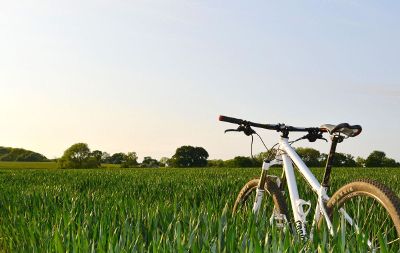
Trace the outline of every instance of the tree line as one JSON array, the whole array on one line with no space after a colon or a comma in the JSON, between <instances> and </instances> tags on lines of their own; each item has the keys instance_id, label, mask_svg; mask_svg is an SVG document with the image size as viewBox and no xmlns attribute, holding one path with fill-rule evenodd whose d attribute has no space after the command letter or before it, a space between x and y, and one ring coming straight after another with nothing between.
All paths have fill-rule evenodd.
<instances>
[{"instance_id":1,"label":"tree line","mask_svg":"<svg viewBox=\"0 0 400 253\"><path fill-rule=\"evenodd\" d=\"M143 161L139 164L137 154L134 152L123 153L121 152L110 155L109 153L98 150L91 151L86 143L76 143L66 150L61 158L57 160L59 169L72 169L95 168L101 167L101 164L113 164L120 165L121 168L134 168L139 167L144 168L163 167L167 166L174 167L206 167L208 160L208 153L205 149L201 147L183 146L177 149L174 155L170 158L164 157L159 160L154 159L149 156L144 157Z\"/></svg>"},{"instance_id":2,"label":"tree line","mask_svg":"<svg viewBox=\"0 0 400 253\"><path fill-rule=\"evenodd\" d=\"M383 151L372 151L367 158L358 157L356 158L350 154L336 152L332 163L334 167L400 167L400 163L391 158L388 158ZM256 167L261 166L262 162L266 155L266 152L261 152L263 153L258 154L252 158L250 157L238 156L232 159L224 161L225 160L208 160L208 166L213 167ZM295 149L298 154L302 159L308 167L322 167L326 165L328 156L327 154L321 153L317 149L300 147Z\"/></svg>"},{"instance_id":3,"label":"tree line","mask_svg":"<svg viewBox=\"0 0 400 253\"><path fill-rule=\"evenodd\" d=\"M174 155L170 158L164 157L159 160L147 156L139 163L136 152L120 152L112 154L98 150L91 151L86 143L76 143L66 150L61 158L56 159L59 168L96 168L101 167L101 164L113 164L118 165L123 168L144 167L163 167L167 166L172 167L260 167L267 153L265 152L257 154L253 157L238 156L228 160L208 160L209 154L203 147L183 146L177 148ZM374 151L366 158L359 157L355 158L350 154L340 153L336 153L333 162L333 166L338 167L400 167L400 163L391 158L387 157L383 151ZM0 147L0 161L40 162L51 161L43 155L29 150L20 148ZM328 154L320 153L317 149L300 147L295 149L299 155L309 167L320 167L325 166Z\"/></svg>"},{"instance_id":4,"label":"tree line","mask_svg":"<svg viewBox=\"0 0 400 253\"><path fill-rule=\"evenodd\" d=\"M170 158L164 157L159 160L154 159L149 156L144 157L143 161L139 163L136 152L121 153L121 152L110 155L109 153L98 150L91 151L86 143L76 143L67 149L58 161L58 167L64 169L70 168L74 169L89 168L96 168L101 167L101 164L118 164L121 168L150 167L249 167L260 167L267 153L266 152L260 153L253 157L238 156L232 159L226 160L208 160L209 154L203 147L183 146L177 148L174 155ZM338 167L400 167L400 163L391 158L386 157L385 153L381 151L374 151L365 159L360 157L354 158L352 155L343 153L336 153L333 160L333 166ZM316 149L299 147L296 151L308 167L320 167L325 166L327 159L327 154L321 153Z\"/></svg>"},{"instance_id":5,"label":"tree line","mask_svg":"<svg viewBox=\"0 0 400 253\"><path fill-rule=\"evenodd\" d=\"M136 152L132 152L124 153L121 152L110 155L109 153L98 150L91 151L86 143L77 143L74 144L66 150L61 158L57 160L59 168L64 169L74 169L93 168L97 168L101 167L101 164L116 164L123 168L142 167L157 167L162 166L161 162L148 156L143 159L142 163L137 162L138 158Z\"/></svg>"},{"instance_id":6,"label":"tree line","mask_svg":"<svg viewBox=\"0 0 400 253\"><path fill-rule=\"evenodd\" d=\"M32 151L19 148L4 147L0 146L0 161L7 161L34 162L44 162L49 160L43 155Z\"/></svg>"}]
</instances>

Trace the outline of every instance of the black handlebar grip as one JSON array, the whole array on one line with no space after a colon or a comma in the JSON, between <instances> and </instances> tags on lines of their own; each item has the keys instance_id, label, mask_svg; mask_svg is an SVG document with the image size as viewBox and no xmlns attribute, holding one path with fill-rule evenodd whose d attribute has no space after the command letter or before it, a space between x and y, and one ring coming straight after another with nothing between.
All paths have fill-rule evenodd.
<instances>
[{"instance_id":1,"label":"black handlebar grip","mask_svg":"<svg viewBox=\"0 0 400 253\"><path fill-rule=\"evenodd\" d=\"M219 121L229 122L230 123L239 124L239 125L243 123L244 121L240 119L229 117L221 115L219 117Z\"/></svg>"}]
</instances>

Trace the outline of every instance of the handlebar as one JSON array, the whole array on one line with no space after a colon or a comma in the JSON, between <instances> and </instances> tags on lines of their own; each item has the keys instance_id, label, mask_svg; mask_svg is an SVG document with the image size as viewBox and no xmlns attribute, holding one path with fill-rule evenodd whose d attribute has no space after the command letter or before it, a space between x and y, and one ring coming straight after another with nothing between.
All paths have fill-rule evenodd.
<instances>
[{"instance_id":1,"label":"handlebar","mask_svg":"<svg viewBox=\"0 0 400 253\"><path fill-rule=\"evenodd\" d=\"M278 131L280 129L280 125L264 124L256 123L244 120L226 116L221 115L218 120L241 125L246 125L254 127L262 128L270 130L274 130Z\"/></svg>"},{"instance_id":2,"label":"handlebar","mask_svg":"<svg viewBox=\"0 0 400 253\"><path fill-rule=\"evenodd\" d=\"M284 125L286 124L264 124L256 123L244 120L226 116L220 115L219 117L219 121L222 121L240 125L245 125L260 128L271 130L274 130L280 132L305 132L316 131L320 131L320 129L315 127L313 128L304 128L289 126Z\"/></svg>"}]
</instances>

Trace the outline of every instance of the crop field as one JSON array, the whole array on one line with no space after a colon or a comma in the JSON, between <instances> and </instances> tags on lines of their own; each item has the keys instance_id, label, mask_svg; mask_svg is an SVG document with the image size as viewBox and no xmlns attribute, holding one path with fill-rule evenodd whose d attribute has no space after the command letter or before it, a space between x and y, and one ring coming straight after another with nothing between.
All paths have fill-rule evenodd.
<instances>
[{"instance_id":1,"label":"crop field","mask_svg":"<svg viewBox=\"0 0 400 253\"><path fill-rule=\"evenodd\" d=\"M55 162L9 162L1 161L0 164L0 169L56 169L57 167L57 163Z\"/></svg>"},{"instance_id":2,"label":"crop field","mask_svg":"<svg viewBox=\"0 0 400 253\"><path fill-rule=\"evenodd\" d=\"M330 239L326 231L321 231L315 240L305 243L300 242L298 238L269 225L269 214L261 213L256 222L252 215L241 215L232 217L231 211L238 192L245 182L259 175L260 169L207 168L189 169L160 168L154 169L106 169L84 170L30 169L18 169L14 166L10 169L0 168L0 252L141 252L145 251L156 252L290 252L311 251L326 252L359 251L357 241L344 243L339 237ZM379 180L390 186L396 193L400 195L400 169L391 169L337 168L332 171L332 189L335 190L348 181L362 177L368 177ZM306 200L314 198L305 184L299 184L300 195ZM313 169L318 178L322 177L323 169Z\"/></svg>"}]
</instances>

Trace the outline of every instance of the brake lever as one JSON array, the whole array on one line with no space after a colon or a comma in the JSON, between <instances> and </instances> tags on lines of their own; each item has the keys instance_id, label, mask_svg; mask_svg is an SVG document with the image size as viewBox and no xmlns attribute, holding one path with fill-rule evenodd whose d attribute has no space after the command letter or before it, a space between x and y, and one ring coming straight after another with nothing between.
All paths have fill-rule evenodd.
<instances>
[{"instance_id":1,"label":"brake lever","mask_svg":"<svg viewBox=\"0 0 400 253\"><path fill-rule=\"evenodd\" d=\"M256 133L250 126L245 126L241 125L236 129L229 129L225 130L225 133L230 132L243 132L248 136L249 136Z\"/></svg>"},{"instance_id":2,"label":"brake lever","mask_svg":"<svg viewBox=\"0 0 400 253\"><path fill-rule=\"evenodd\" d=\"M301 138L304 139L308 139L308 141L313 142L314 142L319 139L324 140L327 142L329 141L321 135L323 134L317 134L317 135L309 133L309 134L306 135Z\"/></svg>"},{"instance_id":3,"label":"brake lever","mask_svg":"<svg viewBox=\"0 0 400 253\"><path fill-rule=\"evenodd\" d=\"M228 129L224 131L224 133L231 132L240 132L240 130L236 129Z\"/></svg>"}]
</instances>

